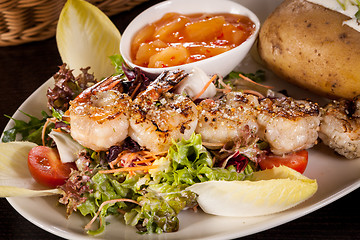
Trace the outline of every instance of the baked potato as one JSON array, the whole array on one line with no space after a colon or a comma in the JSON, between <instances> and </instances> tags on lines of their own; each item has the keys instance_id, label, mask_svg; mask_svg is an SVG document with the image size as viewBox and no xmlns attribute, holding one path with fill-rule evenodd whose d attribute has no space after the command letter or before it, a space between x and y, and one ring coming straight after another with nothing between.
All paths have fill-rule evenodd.
<instances>
[{"instance_id":1,"label":"baked potato","mask_svg":"<svg viewBox=\"0 0 360 240\"><path fill-rule=\"evenodd\" d=\"M289 81L314 92L332 98L346 98L351 99L360 94L360 32L346 25L343 25L343 21L350 18L337 12L316 4L311 3L305 0L286 0L275 9L275 10L265 21L260 30L258 42L258 52L265 65L278 76Z\"/></svg>"}]
</instances>

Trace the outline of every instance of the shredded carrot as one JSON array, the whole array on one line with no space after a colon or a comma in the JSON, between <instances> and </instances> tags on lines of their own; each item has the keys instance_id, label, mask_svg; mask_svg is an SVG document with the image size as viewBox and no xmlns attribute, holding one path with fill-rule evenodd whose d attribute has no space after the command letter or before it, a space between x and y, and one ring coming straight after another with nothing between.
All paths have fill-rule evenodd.
<instances>
[{"instance_id":1,"label":"shredded carrot","mask_svg":"<svg viewBox=\"0 0 360 240\"><path fill-rule=\"evenodd\" d=\"M127 161L129 155L131 155L131 152L126 150L122 152L117 156L117 158L108 164L111 166L109 167L114 168L115 165L118 165L119 167L119 163L120 165L122 160Z\"/></svg>"},{"instance_id":2,"label":"shredded carrot","mask_svg":"<svg viewBox=\"0 0 360 240\"><path fill-rule=\"evenodd\" d=\"M139 161L134 161L133 163L137 165L139 164L148 163L153 161L156 159L144 159L146 158L143 159Z\"/></svg>"},{"instance_id":3,"label":"shredded carrot","mask_svg":"<svg viewBox=\"0 0 360 240\"><path fill-rule=\"evenodd\" d=\"M132 153L129 151L125 150L119 154L117 158L109 163L109 165L113 170L116 166L121 167L119 166L127 167L131 165L131 163L133 163L137 165L140 164L144 163L148 165L150 162L154 161L159 158L157 157L167 153L167 151L157 153L153 153L148 151L141 151Z\"/></svg>"},{"instance_id":4,"label":"shredded carrot","mask_svg":"<svg viewBox=\"0 0 360 240\"><path fill-rule=\"evenodd\" d=\"M221 76L218 80L219 84L223 87L225 88L223 89L217 89L217 91L221 91L225 93L228 93L232 91L232 90L231 86L228 85L224 82L222 77Z\"/></svg>"},{"instance_id":5,"label":"shredded carrot","mask_svg":"<svg viewBox=\"0 0 360 240\"><path fill-rule=\"evenodd\" d=\"M111 169L114 169L114 165L118 163L120 160L119 161L117 157L116 159L111 162L109 162L109 165Z\"/></svg>"},{"instance_id":6,"label":"shredded carrot","mask_svg":"<svg viewBox=\"0 0 360 240\"><path fill-rule=\"evenodd\" d=\"M127 172L136 171L145 171L159 167L156 165L151 165L147 166L143 166L127 167L120 168L108 170L103 170L99 171L99 173L103 173L105 174L109 173L124 172L129 171Z\"/></svg>"},{"instance_id":7,"label":"shredded carrot","mask_svg":"<svg viewBox=\"0 0 360 240\"><path fill-rule=\"evenodd\" d=\"M121 209L117 209L117 210L120 214L125 215L126 213L127 212Z\"/></svg>"},{"instance_id":8,"label":"shredded carrot","mask_svg":"<svg viewBox=\"0 0 360 240\"><path fill-rule=\"evenodd\" d=\"M130 153L127 158L126 158L124 163L124 167L129 167L131 164L136 158L137 154L135 153Z\"/></svg>"},{"instance_id":9,"label":"shredded carrot","mask_svg":"<svg viewBox=\"0 0 360 240\"><path fill-rule=\"evenodd\" d=\"M216 73L206 84L202 90L192 99L193 101L199 98L206 90L210 85L217 77Z\"/></svg>"},{"instance_id":10,"label":"shredded carrot","mask_svg":"<svg viewBox=\"0 0 360 240\"><path fill-rule=\"evenodd\" d=\"M256 91L247 89L248 90L243 90L244 94L245 93L251 94L257 96L261 98L264 98L264 95Z\"/></svg>"},{"instance_id":11,"label":"shredded carrot","mask_svg":"<svg viewBox=\"0 0 360 240\"><path fill-rule=\"evenodd\" d=\"M134 203L140 205L137 201L130 199L112 199L114 200L109 200L102 203L99 208L97 212L93 218L91 220L84 228L85 230L89 230L91 226L96 219L99 215L103 207L108 204L120 202L129 202Z\"/></svg>"},{"instance_id":12,"label":"shredded carrot","mask_svg":"<svg viewBox=\"0 0 360 240\"><path fill-rule=\"evenodd\" d=\"M142 161L147 161L148 160L152 161L156 159L154 158L146 158L146 157L141 155L137 155L137 157L133 160L137 160L133 162L136 163L138 163Z\"/></svg>"},{"instance_id":13,"label":"shredded carrot","mask_svg":"<svg viewBox=\"0 0 360 240\"><path fill-rule=\"evenodd\" d=\"M48 118L44 125L42 131L42 136L41 134L42 138L42 143L44 147L45 145L45 136L46 128L49 122L49 120Z\"/></svg>"},{"instance_id":14,"label":"shredded carrot","mask_svg":"<svg viewBox=\"0 0 360 240\"><path fill-rule=\"evenodd\" d=\"M135 171L140 171L138 170L146 171L158 167L156 166L152 166L153 162L158 158L157 156L163 155L167 153L167 151L164 152L154 153L147 151L131 152L126 150L122 152L121 152L116 159L110 162L109 165L111 169L109 170L103 170L98 172L103 173L112 173L128 171L129 172L129 176L131 176L135 175ZM116 166L120 168L115 168ZM145 164L143 165L140 164Z\"/></svg>"},{"instance_id":15,"label":"shredded carrot","mask_svg":"<svg viewBox=\"0 0 360 240\"><path fill-rule=\"evenodd\" d=\"M143 156L147 156L152 157L156 159L157 157L155 156L161 156L167 154L167 151L159 152L155 152L157 153L147 151L143 151L141 152L145 155Z\"/></svg>"},{"instance_id":16,"label":"shredded carrot","mask_svg":"<svg viewBox=\"0 0 360 240\"><path fill-rule=\"evenodd\" d=\"M55 122L55 118L47 118L47 119L43 127L42 132L42 136L41 134L42 138L42 143L44 147L45 145L45 135L47 126L49 123L50 122Z\"/></svg>"},{"instance_id":17,"label":"shredded carrot","mask_svg":"<svg viewBox=\"0 0 360 240\"><path fill-rule=\"evenodd\" d=\"M141 85L141 83L139 83L136 87L131 96L130 95L131 99L134 99L136 93L140 87Z\"/></svg>"},{"instance_id":18,"label":"shredded carrot","mask_svg":"<svg viewBox=\"0 0 360 240\"><path fill-rule=\"evenodd\" d=\"M53 131L58 132L62 132L60 128L56 128L56 130L54 127Z\"/></svg>"},{"instance_id":19,"label":"shredded carrot","mask_svg":"<svg viewBox=\"0 0 360 240\"><path fill-rule=\"evenodd\" d=\"M274 88L273 86L269 86L258 83L245 76L241 74L239 74L240 77L247 81L257 85L260 86L270 89Z\"/></svg>"}]
</instances>

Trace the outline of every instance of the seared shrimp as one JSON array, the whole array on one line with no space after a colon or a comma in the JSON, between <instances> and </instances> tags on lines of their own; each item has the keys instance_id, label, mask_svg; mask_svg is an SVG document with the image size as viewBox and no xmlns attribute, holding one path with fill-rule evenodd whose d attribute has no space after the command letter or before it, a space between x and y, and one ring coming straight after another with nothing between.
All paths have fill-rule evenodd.
<instances>
[{"instance_id":1,"label":"seared shrimp","mask_svg":"<svg viewBox=\"0 0 360 240\"><path fill-rule=\"evenodd\" d=\"M323 110L323 115L320 127L319 138L327 145L338 153L346 157L347 158L352 159L360 157L360 97L358 96L352 101L343 100L339 101L334 101L325 106Z\"/></svg>"},{"instance_id":2,"label":"seared shrimp","mask_svg":"<svg viewBox=\"0 0 360 240\"><path fill-rule=\"evenodd\" d=\"M215 147L218 145L218 148L226 143L240 138L245 134L256 134L258 130L258 125L256 121L256 115L254 110L258 105L258 101L256 96L239 92L229 92L221 98L217 100L207 99L199 103L199 121L195 132L201 134L202 140L210 146Z\"/></svg>"},{"instance_id":3,"label":"seared shrimp","mask_svg":"<svg viewBox=\"0 0 360 240\"><path fill-rule=\"evenodd\" d=\"M165 72L158 77L155 81L151 83L145 91L141 93L134 99L130 112L130 123L129 136L141 146L146 148L151 151L156 152L167 151L173 140L179 140L182 138L188 139L195 130L198 120L198 113L195 105L193 101L184 95L175 94L167 92L188 75L181 71L175 71L173 72Z\"/></svg>"},{"instance_id":4,"label":"seared shrimp","mask_svg":"<svg viewBox=\"0 0 360 240\"><path fill-rule=\"evenodd\" d=\"M96 151L105 150L112 146L120 143L128 136L129 120L128 110L131 103L130 97L126 94L121 93L122 89L121 80L119 76L114 76L104 80L85 90L70 103L69 111L71 131L71 136L82 145Z\"/></svg>"},{"instance_id":5,"label":"seared shrimp","mask_svg":"<svg viewBox=\"0 0 360 240\"><path fill-rule=\"evenodd\" d=\"M320 122L320 113L318 105L309 101L301 100L297 100L287 97L283 97L279 98L263 98L259 99L260 105L258 109L257 122L259 125L259 137L269 143L271 151L275 154L279 155L291 152L309 148L317 143L318 134Z\"/></svg>"}]
</instances>

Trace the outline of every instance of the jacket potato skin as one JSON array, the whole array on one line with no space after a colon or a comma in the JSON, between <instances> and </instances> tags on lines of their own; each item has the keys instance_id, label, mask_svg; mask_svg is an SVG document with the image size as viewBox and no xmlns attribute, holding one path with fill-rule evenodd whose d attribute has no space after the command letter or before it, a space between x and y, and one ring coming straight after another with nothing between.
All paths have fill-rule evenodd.
<instances>
[{"instance_id":1,"label":"jacket potato skin","mask_svg":"<svg viewBox=\"0 0 360 240\"><path fill-rule=\"evenodd\" d=\"M360 94L360 33L346 25L341 23L349 17L315 4L302 0L285 0L265 21L259 33L258 48L258 52L265 65L278 76L309 90L321 95L332 98L344 98L351 99Z\"/></svg>"}]
</instances>

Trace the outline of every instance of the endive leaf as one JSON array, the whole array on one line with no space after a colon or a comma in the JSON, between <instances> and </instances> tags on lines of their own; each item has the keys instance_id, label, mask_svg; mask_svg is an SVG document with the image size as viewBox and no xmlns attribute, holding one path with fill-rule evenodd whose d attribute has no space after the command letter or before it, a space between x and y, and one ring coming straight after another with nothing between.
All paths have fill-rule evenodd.
<instances>
[{"instance_id":1,"label":"endive leaf","mask_svg":"<svg viewBox=\"0 0 360 240\"><path fill-rule=\"evenodd\" d=\"M60 132L52 130L49 134L50 137L55 141L60 157L62 163L75 162L78 158L78 153L85 148L80 145L80 144L71 138L70 134L62 132Z\"/></svg>"},{"instance_id":2,"label":"endive leaf","mask_svg":"<svg viewBox=\"0 0 360 240\"><path fill-rule=\"evenodd\" d=\"M35 181L32 177L28 169L27 160L29 151L34 147L37 146L35 143L27 142L9 142L7 143L0 143L0 197L8 197L21 196L25 197L36 196L41 196L59 194L61 190L55 189L46 189Z\"/></svg>"},{"instance_id":3,"label":"endive leaf","mask_svg":"<svg viewBox=\"0 0 360 240\"><path fill-rule=\"evenodd\" d=\"M204 212L215 215L243 217L258 216L271 214L286 210L299 204L312 196L317 190L317 182L302 175L294 170L284 166L279 167L254 173L253 181L212 181L194 184L186 189L190 190L198 194L197 201Z\"/></svg>"},{"instance_id":4,"label":"endive leaf","mask_svg":"<svg viewBox=\"0 0 360 240\"><path fill-rule=\"evenodd\" d=\"M179 83L179 84L176 88L175 93L181 94L185 93L191 97L192 98L193 98L199 94L206 85L209 82L210 78L204 71L199 68L195 67L185 79ZM214 84L210 82L210 84L199 98L211 98L215 96L216 94L216 88Z\"/></svg>"},{"instance_id":5,"label":"endive leaf","mask_svg":"<svg viewBox=\"0 0 360 240\"><path fill-rule=\"evenodd\" d=\"M59 52L63 62L68 64L71 69L74 69L75 76L80 73L80 68L91 67L90 72L94 72L95 77L99 80L114 73L114 68L110 61L109 57L115 54L120 54L119 47L121 37L120 33L116 27L106 15L99 9L93 5L83 0L68 0L62 9L57 26L56 37Z\"/></svg>"},{"instance_id":6,"label":"endive leaf","mask_svg":"<svg viewBox=\"0 0 360 240\"><path fill-rule=\"evenodd\" d=\"M23 188L14 187L10 186L0 186L0 197L34 197L47 196L61 194L62 191L59 189L53 189L39 190L35 190Z\"/></svg>"}]
</instances>

